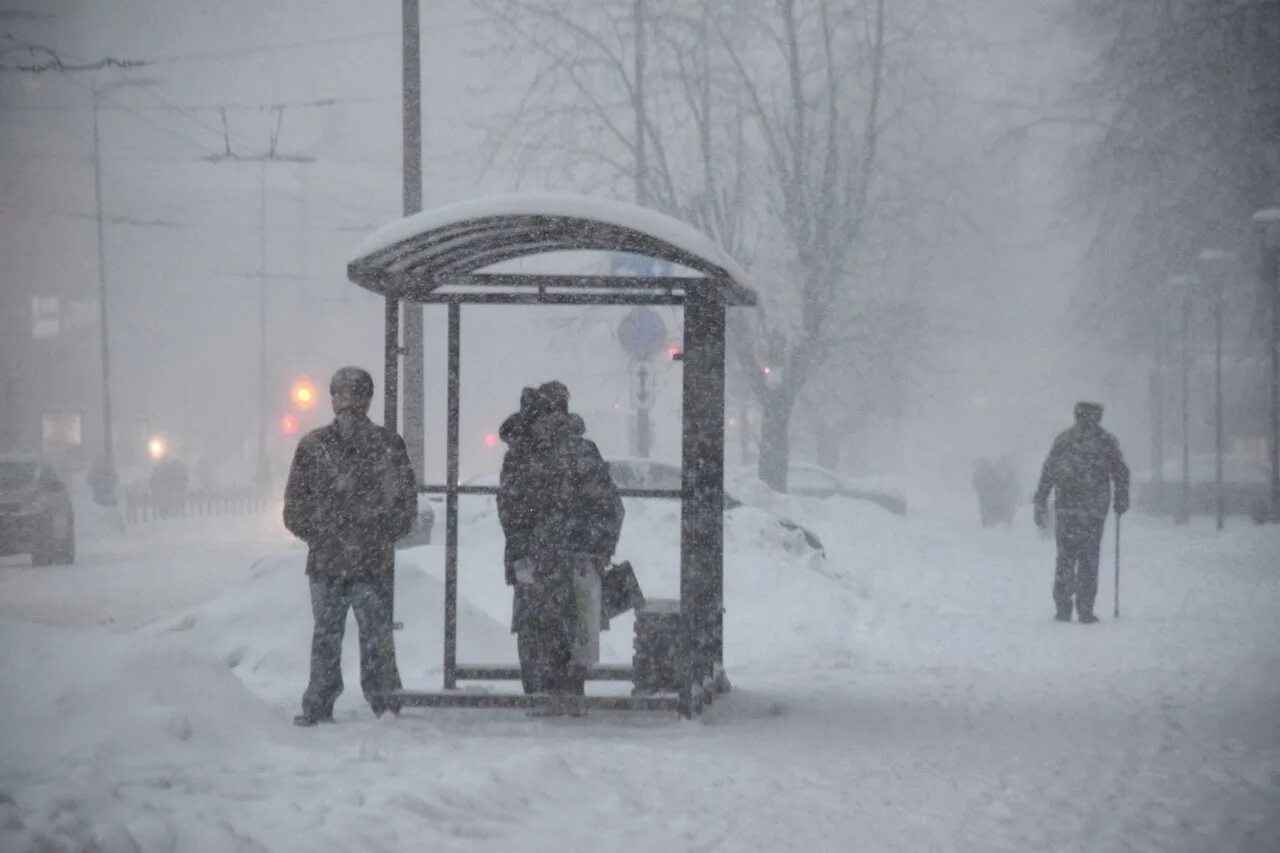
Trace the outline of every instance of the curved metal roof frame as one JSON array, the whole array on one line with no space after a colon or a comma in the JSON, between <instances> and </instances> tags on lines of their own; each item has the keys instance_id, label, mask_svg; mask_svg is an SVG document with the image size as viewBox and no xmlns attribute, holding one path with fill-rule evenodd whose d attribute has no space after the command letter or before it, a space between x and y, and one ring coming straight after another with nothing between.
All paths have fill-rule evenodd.
<instances>
[{"instance_id":1,"label":"curved metal roof frame","mask_svg":"<svg viewBox=\"0 0 1280 853\"><path fill-rule=\"evenodd\" d=\"M756 305L756 293L719 264L639 228L579 216L509 213L454 221L426 230L360 257L348 265L348 277L353 282L376 293L419 302L534 302L569 301L578 304L628 302L679 303L689 288L713 288L716 300L726 305ZM558 251L609 251L635 254L678 264L702 275L666 276L549 275L482 272L497 263Z\"/></svg>"}]
</instances>

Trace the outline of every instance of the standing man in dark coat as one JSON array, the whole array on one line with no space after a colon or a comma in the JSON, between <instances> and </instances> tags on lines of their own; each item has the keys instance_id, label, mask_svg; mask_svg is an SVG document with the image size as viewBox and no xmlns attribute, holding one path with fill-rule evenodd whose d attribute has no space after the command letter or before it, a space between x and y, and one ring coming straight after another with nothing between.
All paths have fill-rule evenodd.
<instances>
[{"instance_id":1,"label":"standing man in dark coat","mask_svg":"<svg viewBox=\"0 0 1280 853\"><path fill-rule=\"evenodd\" d=\"M527 693L549 693L564 697L583 696L587 669L598 656L598 635L600 627L600 575L616 547L624 514L623 504L596 445L586 438L583 420L568 410L569 390L560 382L550 382L522 394L521 410L504 424L501 432L509 447L498 492L499 515L507 540L507 579L514 587L513 630L517 633L523 684Z\"/></svg>"},{"instance_id":2,"label":"standing man in dark coat","mask_svg":"<svg viewBox=\"0 0 1280 853\"><path fill-rule=\"evenodd\" d=\"M1056 527L1057 559L1053 593L1058 621L1071 621L1073 593L1079 622L1086 624L1098 622L1094 612L1101 540L1114 489L1114 506L1117 516L1126 512L1129 505L1129 472L1116 439L1100 426L1104 408L1100 404L1081 402L1075 405L1075 425L1058 436L1043 467L1034 502L1036 525L1043 528L1048 522L1048 498L1053 492Z\"/></svg>"},{"instance_id":3,"label":"standing man in dark coat","mask_svg":"<svg viewBox=\"0 0 1280 853\"><path fill-rule=\"evenodd\" d=\"M396 665L392 626L394 543L410 531L416 510L416 483L403 440L393 431L373 424L367 416L374 390L372 378L361 368L345 367L335 373L330 384L335 421L304 436L296 450L286 488L283 513L285 526L309 546L306 568L314 618L310 680L302 700L302 711L293 722L304 727L331 721L334 702L342 690L341 649L348 608L354 611L359 631L362 689L376 716L400 706L386 696L402 686Z\"/></svg>"}]
</instances>

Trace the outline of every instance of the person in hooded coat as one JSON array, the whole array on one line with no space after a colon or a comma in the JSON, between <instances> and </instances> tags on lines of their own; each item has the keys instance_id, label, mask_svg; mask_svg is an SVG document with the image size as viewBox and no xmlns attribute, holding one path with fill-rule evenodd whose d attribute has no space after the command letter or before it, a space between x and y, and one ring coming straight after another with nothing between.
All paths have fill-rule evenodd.
<instances>
[{"instance_id":1,"label":"person in hooded coat","mask_svg":"<svg viewBox=\"0 0 1280 853\"><path fill-rule=\"evenodd\" d=\"M506 538L505 565L507 582L514 587L512 631L516 632L525 693L549 693L564 696L582 696L588 667L598 659L598 635L600 628L600 574L613 556L625 511L608 469L595 444L586 438L582 418L568 410L568 388L555 381L522 392L521 409L503 424L499 434L508 445L497 496L499 516Z\"/></svg>"},{"instance_id":2,"label":"person in hooded coat","mask_svg":"<svg viewBox=\"0 0 1280 853\"><path fill-rule=\"evenodd\" d=\"M1057 621L1071 621L1073 599L1079 622L1087 624L1098 622L1094 609L1097 589L1099 554L1105 523L1114 493L1114 508L1118 517L1129 508L1129 471L1115 437L1100 426L1103 410L1101 404L1081 402L1074 407L1075 424L1056 438L1045 462L1034 498L1035 523L1043 529L1048 523L1048 499L1053 494L1057 556L1053 593Z\"/></svg>"},{"instance_id":3,"label":"person in hooded coat","mask_svg":"<svg viewBox=\"0 0 1280 853\"><path fill-rule=\"evenodd\" d=\"M306 726L332 721L333 704L342 691L341 650L348 608L354 612L359 630L362 690L376 715L400 709L387 695L401 687L393 640L394 543L409 533L417 508L416 482L403 439L392 430L373 424L367 415L373 394L373 379L363 369L348 367L335 372L330 385L335 421L302 437L295 452L285 492L283 514L286 527L309 546L306 565L314 621L310 677L295 724Z\"/></svg>"}]
</instances>

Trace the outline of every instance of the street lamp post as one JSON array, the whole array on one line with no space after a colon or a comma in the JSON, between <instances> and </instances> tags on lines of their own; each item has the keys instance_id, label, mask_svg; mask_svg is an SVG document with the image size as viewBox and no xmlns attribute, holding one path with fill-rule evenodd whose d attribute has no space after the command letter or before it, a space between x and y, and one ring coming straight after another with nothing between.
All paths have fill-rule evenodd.
<instances>
[{"instance_id":1,"label":"street lamp post","mask_svg":"<svg viewBox=\"0 0 1280 853\"><path fill-rule=\"evenodd\" d=\"M1261 271L1270 311L1270 336L1269 345L1270 379L1269 386L1270 408L1269 459L1270 467L1268 520L1280 523L1280 206L1258 210L1252 218L1261 246Z\"/></svg>"},{"instance_id":2,"label":"street lamp post","mask_svg":"<svg viewBox=\"0 0 1280 853\"><path fill-rule=\"evenodd\" d=\"M1164 487L1164 393L1166 366L1166 344L1168 316L1162 303L1155 313L1153 328L1153 358L1149 386L1151 412L1152 466L1154 483L1158 493L1162 495Z\"/></svg>"},{"instance_id":3,"label":"street lamp post","mask_svg":"<svg viewBox=\"0 0 1280 853\"><path fill-rule=\"evenodd\" d=\"M1224 493L1223 460L1224 448L1222 366L1222 323L1224 291L1228 265L1234 256L1219 250L1205 250L1200 253L1198 260L1202 275L1208 286L1213 303L1214 348L1214 382L1216 525L1218 530L1224 529Z\"/></svg>"},{"instance_id":4,"label":"street lamp post","mask_svg":"<svg viewBox=\"0 0 1280 853\"><path fill-rule=\"evenodd\" d=\"M1190 422L1189 415L1191 348L1190 332L1191 322L1192 294L1196 279L1187 275L1176 275L1167 280L1167 285L1171 296L1180 302L1180 348L1181 410L1180 414L1182 446L1181 471L1181 485L1177 507L1174 518L1176 524L1187 524L1190 519Z\"/></svg>"}]
</instances>

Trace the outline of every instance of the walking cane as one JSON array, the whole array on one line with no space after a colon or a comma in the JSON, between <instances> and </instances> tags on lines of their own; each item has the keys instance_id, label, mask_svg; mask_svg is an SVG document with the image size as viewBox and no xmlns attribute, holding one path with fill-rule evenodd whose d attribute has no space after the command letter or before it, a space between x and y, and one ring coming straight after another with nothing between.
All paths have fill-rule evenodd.
<instances>
[{"instance_id":1,"label":"walking cane","mask_svg":"<svg viewBox=\"0 0 1280 853\"><path fill-rule=\"evenodd\" d=\"M1120 576L1120 551L1121 515L1117 512L1116 517L1115 548L1115 572L1114 595L1114 618L1119 619L1119 598Z\"/></svg>"}]
</instances>

